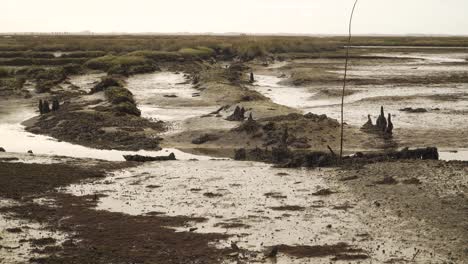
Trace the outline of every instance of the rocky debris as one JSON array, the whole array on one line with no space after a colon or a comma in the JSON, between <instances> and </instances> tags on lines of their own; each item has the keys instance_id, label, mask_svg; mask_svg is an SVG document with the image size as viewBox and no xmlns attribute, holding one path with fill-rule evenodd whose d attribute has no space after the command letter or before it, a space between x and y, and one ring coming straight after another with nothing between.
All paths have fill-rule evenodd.
<instances>
[{"instance_id":1,"label":"rocky debris","mask_svg":"<svg viewBox=\"0 0 468 264\"><path fill-rule=\"evenodd\" d=\"M204 134L192 140L192 144L203 144L209 141L214 141L219 139L220 137L220 136L213 134Z\"/></svg>"},{"instance_id":2,"label":"rocky debris","mask_svg":"<svg viewBox=\"0 0 468 264\"><path fill-rule=\"evenodd\" d=\"M376 121L376 122L375 126L373 123L370 115L368 115L368 119L366 123L362 126L361 125L361 130L365 131L366 132L379 134L385 137L391 137L392 135L394 126L391 120L391 116L390 112L388 115L388 119L385 118L384 109L382 105L381 107L381 111L379 116Z\"/></svg>"},{"instance_id":3,"label":"rocky debris","mask_svg":"<svg viewBox=\"0 0 468 264\"><path fill-rule=\"evenodd\" d=\"M411 184L418 185L423 183L417 178L413 178L415 177L407 179L406 179L402 181L405 184Z\"/></svg>"},{"instance_id":4,"label":"rocky debris","mask_svg":"<svg viewBox=\"0 0 468 264\"><path fill-rule=\"evenodd\" d=\"M238 106L237 105L234 111L231 115L226 118L226 120L231 121L243 121L245 118L245 113L246 111L243 106L242 108Z\"/></svg>"},{"instance_id":5,"label":"rocky debris","mask_svg":"<svg viewBox=\"0 0 468 264\"><path fill-rule=\"evenodd\" d=\"M246 160L247 156L247 154L246 149L243 148L235 150L234 156L234 160L240 160L238 161Z\"/></svg>"},{"instance_id":6,"label":"rocky debris","mask_svg":"<svg viewBox=\"0 0 468 264\"><path fill-rule=\"evenodd\" d=\"M278 166L285 168L310 167L323 167L334 166L338 164L338 161L335 155L323 152L314 151L312 152L296 152L292 154L288 161Z\"/></svg>"},{"instance_id":7,"label":"rocky debris","mask_svg":"<svg viewBox=\"0 0 468 264\"><path fill-rule=\"evenodd\" d=\"M218 193L208 192L207 192L203 194L204 196L209 198L222 197L223 195Z\"/></svg>"},{"instance_id":8,"label":"rocky debris","mask_svg":"<svg viewBox=\"0 0 468 264\"><path fill-rule=\"evenodd\" d=\"M0 152L6 152L6 150L2 147L0 147Z\"/></svg>"},{"instance_id":9,"label":"rocky debris","mask_svg":"<svg viewBox=\"0 0 468 264\"><path fill-rule=\"evenodd\" d=\"M312 195L317 196L325 196L333 194L334 192L327 188L323 189L321 189L316 192L312 193Z\"/></svg>"},{"instance_id":10,"label":"rocky debris","mask_svg":"<svg viewBox=\"0 0 468 264\"><path fill-rule=\"evenodd\" d=\"M338 164L335 156L324 152L315 152L293 151L283 145L278 147L273 147L270 149L265 148L265 149L256 148L252 149L245 149L243 148L235 150L234 160L248 160L266 162L277 164L278 167L286 168L307 167L324 167Z\"/></svg>"},{"instance_id":11,"label":"rocky debris","mask_svg":"<svg viewBox=\"0 0 468 264\"><path fill-rule=\"evenodd\" d=\"M342 159L346 162L371 162L389 160L400 160L411 159L434 160L438 160L439 156L437 147L429 147L427 148L423 148L410 150L409 148L405 148L399 151L376 152L362 153L359 155L347 156Z\"/></svg>"},{"instance_id":12,"label":"rocky debris","mask_svg":"<svg viewBox=\"0 0 468 264\"><path fill-rule=\"evenodd\" d=\"M382 180L374 182L377 184L386 185L393 185L398 183L398 181L392 177L391 176L387 176L382 179Z\"/></svg>"},{"instance_id":13,"label":"rocky debris","mask_svg":"<svg viewBox=\"0 0 468 264\"><path fill-rule=\"evenodd\" d=\"M173 153L171 153L167 156L151 156L133 155L126 155L122 156L124 157L126 161L144 162L161 161L165 161L176 160L175 154Z\"/></svg>"},{"instance_id":14,"label":"rocky debris","mask_svg":"<svg viewBox=\"0 0 468 264\"><path fill-rule=\"evenodd\" d=\"M268 258L275 258L277 255L279 250L278 246L274 246L264 255Z\"/></svg>"},{"instance_id":15,"label":"rocky debris","mask_svg":"<svg viewBox=\"0 0 468 264\"><path fill-rule=\"evenodd\" d=\"M353 176L349 176L345 177L339 179L339 181L349 181L358 179L358 176L354 175Z\"/></svg>"},{"instance_id":16,"label":"rocky debris","mask_svg":"<svg viewBox=\"0 0 468 264\"><path fill-rule=\"evenodd\" d=\"M424 113L428 112L428 110L423 108L417 108L407 107L409 108L405 108L399 109L399 111L411 113Z\"/></svg>"},{"instance_id":17,"label":"rocky debris","mask_svg":"<svg viewBox=\"0 0 468 264\"><path fill-rule=\"evenodd\" d=\"M245 121L239 126L232 129L234 131L242 132L242 131L247 133L248 134L253 134L260 130L261 129L261 125L256 121L253 118L252 112L251 114L250 112L248 119ZM262 135L258 135L256 136L260 136Z\"/></svg>"}]
</instances>

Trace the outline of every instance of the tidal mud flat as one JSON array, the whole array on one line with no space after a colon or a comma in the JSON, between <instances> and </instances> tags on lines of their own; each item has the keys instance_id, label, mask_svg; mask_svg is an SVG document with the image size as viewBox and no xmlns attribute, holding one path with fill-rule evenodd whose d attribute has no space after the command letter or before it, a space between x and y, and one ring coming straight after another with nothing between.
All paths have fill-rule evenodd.
<instances>
[{"instance_id":1,"label":"tidal mud flat","mask_svg":"<svg viewBox=\"0 0 468 264\"><path fill-rule=\"evenodd\" d=\"M130 66L104 66L120 58L99 53L87 54L80 69L54 80L53 84L43 84L44 80L29 73L15 73L27 78L21 89L3 89L0 107L0 145L6 152L0 152L0 263L331 263L464 263L468 257L467 211L468 165L466 157L466 82L464 69L468 55L460 50L406 49L359 49L353 54L350 86L346 98L345 154L388 152L405 148L438 147L439 160L389 159L310 168L287 168L269 159L239 160L235 154L242 148L248 153L273 153L284 146L295 157L296 153L328 153L339 148L338 108L341 70L341 50L319 54L309 53L271 54L251 58L221 57L221 53L192 55L135 51L128 55L139 62ZM374 124L381 105L391 114L395 128L390 138L360 130L370 114ZM125 161L124 155L140 155L144 157L163 157L173 153L177 160L146 162ZM40 115L37 101L59 99L61 108ZM60 61L71 52L49 60ZM411 111L403 108L426 110Z\"/></svg>"}]
</instances>

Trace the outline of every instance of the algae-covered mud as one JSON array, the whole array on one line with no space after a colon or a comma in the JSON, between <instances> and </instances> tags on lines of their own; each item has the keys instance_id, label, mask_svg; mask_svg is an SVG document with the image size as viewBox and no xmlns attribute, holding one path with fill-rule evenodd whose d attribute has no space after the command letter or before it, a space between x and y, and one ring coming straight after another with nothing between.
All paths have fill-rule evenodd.
<instances>
[{"instance_id":1,"label":"algae-covered mud","mask_svg":"<svg viewBox=\"0 0 468 264\"><path fill-rule=\"evenodd\" d=\"M0 263L336 263L466 263L468 258L467 194L468 190L468 103L468 39L436 38L428 44L425 38L359 38L351 50L349 78L344 100L344 156L339 159L341 95L345 38L257 37L255 47L243 37L171 37L126 36L125 41L112 37L71 37L74 41L52 36L39 45L32 37L20 36L0 41ZM399 46L381 46L391 40ZM423 40L427 47L413 46Z\"/></svg>"}]
</instances>

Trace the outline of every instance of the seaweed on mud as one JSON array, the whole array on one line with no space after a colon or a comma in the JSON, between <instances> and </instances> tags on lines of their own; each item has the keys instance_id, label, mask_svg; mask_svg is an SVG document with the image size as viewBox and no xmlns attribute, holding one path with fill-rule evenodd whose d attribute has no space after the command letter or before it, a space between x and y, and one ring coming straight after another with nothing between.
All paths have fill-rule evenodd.
<instances>
[{"instance_id":1,"label":"seaweed on mud","mask_svg":"<svg viewBox=\"0 0 468 264\"><path fill-rule=\"evenodd\" d=\"M358 248L343 242L338 243L330 245L319 245L311 246L303 245L295 246L283 245L279 245L278 248L280 252L285 254L300 258L305 258L320 257L333 256L337 257L342 254L353 255L362 255L366 252L362 249Z\"/></svg>"}]
</instances>

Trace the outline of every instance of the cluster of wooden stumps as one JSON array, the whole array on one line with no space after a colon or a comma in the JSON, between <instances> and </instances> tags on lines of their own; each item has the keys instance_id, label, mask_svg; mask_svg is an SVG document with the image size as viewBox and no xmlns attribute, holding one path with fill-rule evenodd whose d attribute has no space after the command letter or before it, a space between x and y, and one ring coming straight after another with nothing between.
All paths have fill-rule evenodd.
<instances>
[{"instance_id":1,"label":"cluster of wooden stumps","mask_svg":"<svg viewBox=\"0 0 468 264\"><path fill-rule=\"evenodd\" d=\"M39 111L41 115L44 114L48 113L52 111L56 111L59 110L60 106L59 100L56 98L55 97L52 101L52 104L48 103L50 102L46 100L40 100L38 105Z\"/></svg>"},{"instance_id":2,"label":"cluster of wooden stumps","mask_svg":"<svg viewBox=\"0 0 468 264\"><path fill-rule=\"evenodd\" d=\"M368 115L368 121L360 128L363 130L367 132L376 133L382 134L383 136L390 137L392 136L394 127L391 119L391 115L392 114L388 113L388 118L385 118L384 109L382 105L381 107L381 111L379 116L376 121L376 124L374 125L370 115Z\"/></svg>"}]
</instances>

